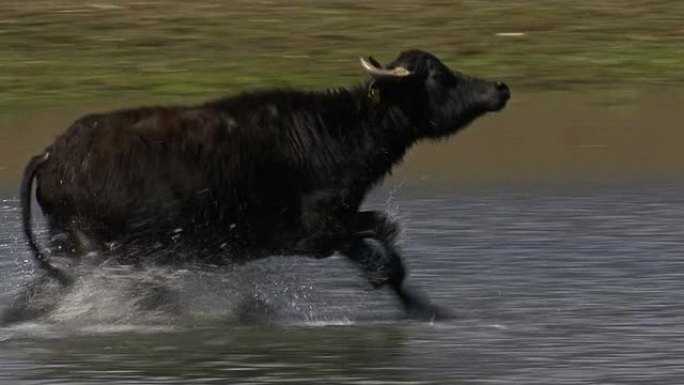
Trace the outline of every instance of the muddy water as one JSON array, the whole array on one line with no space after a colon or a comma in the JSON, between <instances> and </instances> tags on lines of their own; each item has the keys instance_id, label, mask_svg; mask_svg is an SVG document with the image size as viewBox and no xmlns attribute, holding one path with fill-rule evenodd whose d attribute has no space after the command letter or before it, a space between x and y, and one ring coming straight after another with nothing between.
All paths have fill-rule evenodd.
<instances>
[{"instance_id":1,"label":"muddy water","mask_svg":"<svg viewBox=\"0 0 684 385\"><path fill-rule=\"evenodd\" d=\"M345 259L274 258L228 270L139 271L122 274L99 269L82 278L68 294L49 289L33 298L56 306L52 313L33 322L0 328L0 383L17 384L212 384L588 384L683 384L684 366L684 202L680 189L658 187L545 190L488 189L462 193L400 189L387 201L389 194L376 194L369 207L392 209L404 221L403 247L415 284L458 315L457 319L435 323L403 321L394 298L387 291L370 289ZM33 275L26 248L20 238L17 203L5 200L0 211L0 285L3 301ZM140 304L151 281L174 294L167 307L148 309Z\"/></svg>"},{"instance_id":2,"label":"muddy water","mask_svg":"<svg viewBox=\"0 0 684 385\"><path fill-rule=\"evenodd\" d=\"M280 383L305 384L684 384L684 215L682 133L678 120L684 92L646 90L625 94L605 90L595 93L517 93L508 109L482 120L448 143L418 145L385 189L374 193L367 207L391 210L405 223L402 244L413 283L458 315L455 320L433 323L404 321L394 298L386 290L372 291L345 259L275 258L223 270L196 268L177 271L96 269L83 276L72 290L64 294L49 285L31 299L54 309L35 321L0 328L0 383L25 384L192 384L257 384ZM95 108L85 106L68 110L28 111L3 117L0 138L0 258L0 307L5 307L35 275L21 232L15 188L22 163L79 115ZM144 307L148 287L168 293L168 306Z\"/></svg>"}]
</instances>

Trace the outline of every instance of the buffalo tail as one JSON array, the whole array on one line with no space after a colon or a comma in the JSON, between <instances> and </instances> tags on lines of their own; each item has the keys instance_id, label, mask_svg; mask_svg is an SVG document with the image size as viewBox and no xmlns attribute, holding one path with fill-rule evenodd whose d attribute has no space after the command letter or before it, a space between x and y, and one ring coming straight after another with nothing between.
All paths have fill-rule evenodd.
<instances>
[{"instance_id":1,"label":"buffalo tail","mask_svg":"<svg viewBox=\"0 0 684 385\"><path fill-rule=\"evenodd\" d=\"M51 277L58 280L63 286L67 286L72 283L72 279L64 272L58 268L50 264L48 260L48 253L40 248L36 241L32 227L32 218L31 206L33 181L39 168L48 158L48 153L33 157L25 168L21 185L21 201L23 228L24 233L33 254L34 259L38 265L42 269Z\"/></svg>"}]
</instances>

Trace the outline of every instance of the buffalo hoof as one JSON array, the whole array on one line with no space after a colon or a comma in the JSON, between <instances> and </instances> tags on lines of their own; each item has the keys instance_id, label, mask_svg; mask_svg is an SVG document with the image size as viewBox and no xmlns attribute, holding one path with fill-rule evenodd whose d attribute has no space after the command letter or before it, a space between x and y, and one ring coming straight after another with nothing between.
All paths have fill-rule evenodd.
<instances>
[{"instance_id":1,"label":"buffalo hoof","mask_svg":"<svg viewBox=\"0 0 684 385\"><path fill-rule=\"evenodd\" d=\"M428 321L442 321L455 318L455 315L450 311L434 304L430 301L428 297L413 289L402 285L401 290L397 293L405 311L406 317L413 320Z\"/></svg>"},{"instance_id":2,"label":"buffalo hoof","mask_svg":"<svg viewBox=\"0 0 684 385\"><path fill-rule=\"evenodd\" d=\"M405 307L406 317L411 320L435 322L433 321L443 321L450 320L455 318L455 314L451 311L439 306L429 303L427 304L413 304Z\"/></svg>"},{"instance_id":3,"label":"buffalo hoof","mask_svg":"<svg viewBox=\"0 0 684 385\"><path fill-rule=\"evenodd\" d=\"M267 323L276 317L276 309L263 298L256 296L247 296L240 301L237 305L234 313L235 321L239 324L244 324Z\"/></svg>"}]
</instances>

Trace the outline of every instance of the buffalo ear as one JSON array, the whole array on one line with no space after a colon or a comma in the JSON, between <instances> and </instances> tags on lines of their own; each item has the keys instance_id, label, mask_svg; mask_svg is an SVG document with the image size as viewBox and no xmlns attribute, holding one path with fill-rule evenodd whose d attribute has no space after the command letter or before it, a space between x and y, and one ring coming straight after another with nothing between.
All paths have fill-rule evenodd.
<instances>
[{"instance_id":1,"label":"buffalo ear","mask_svg":"<svg viewBox=\"0 0 684 385\"><path fill-rule=\"evenodd\" d=\"M373 79L377 80L388 79L395 80L399 80L407 77L413 74L412 72L401 66L390 69L385 69L380 66L378 62L370 57L368 59L361 57L360 60L361 64L364 69Z\"/></svg>"}]
</instances>

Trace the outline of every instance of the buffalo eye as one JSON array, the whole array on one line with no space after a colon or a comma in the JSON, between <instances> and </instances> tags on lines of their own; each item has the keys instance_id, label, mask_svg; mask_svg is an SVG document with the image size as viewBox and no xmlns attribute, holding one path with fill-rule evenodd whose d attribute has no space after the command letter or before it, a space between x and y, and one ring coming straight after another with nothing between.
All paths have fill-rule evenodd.
<instances>
[{"instance_id":1,"label":"buffalo eye","mask_svg":"<svg viewBox=\"0 0 684 385\"><path fill-rule=\"evenodd\" d=\"M443 71L434 71L430 76L433 81L438 84L445 86L450 86L456 83L456 78L452 75Z\"/></svg>"}]
</instances>

